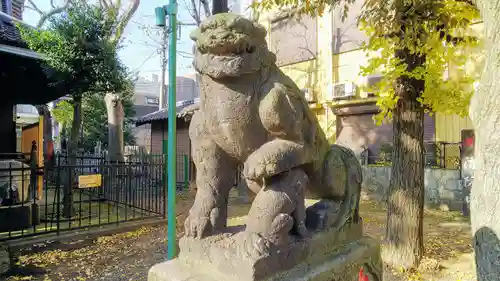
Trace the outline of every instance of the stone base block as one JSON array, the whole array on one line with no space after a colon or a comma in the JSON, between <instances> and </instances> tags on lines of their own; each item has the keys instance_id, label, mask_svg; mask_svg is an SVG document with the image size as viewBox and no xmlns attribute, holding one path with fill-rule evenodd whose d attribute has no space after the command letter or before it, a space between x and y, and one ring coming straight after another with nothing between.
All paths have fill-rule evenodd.
<instances>
[{"instance_id":1,"label":"stone base block","mask_svg":"<svg viewBox=\"0 0 500 281\"><path fill-rule=\"evenodd\" d=\"M330 253L325 255L325 247L317 248L320 255L314 255L313 259L307 258L289 269L281 271L269 272L276 266L270 264L264 277L245 269L249 260L233 260L233 265L240 264L241 269L232 268L231 264L227 264L227 270L217 261L207 262L210 258L210 253L206 253L205 260L189 260L182 256L182 251L180 258L155 265L149 270L148 281L255 281L352 281L358 281L361 268L370 281L382 281L382 263L380 257L380 249L377 241L369 237L362 237L345 245ZM286 258L279 261L285 265L289 262ZM264 262L257 267L263 270L266 266ZM225 260L224 253L220 253L219 260Z\"/></svg>"},{"instance_id":2,"label":"stone base block","mask_svg":"<svg viewBox=\"0 0 500 281\"><path fill-rule=\"evenodd\" d=\"M36 224L40 222L39 213L39 208L37 204L30 204L26 203L22 205L2 206L0 208L0 232L17 231L29 228Z\"/></svg>"}]
</instances>

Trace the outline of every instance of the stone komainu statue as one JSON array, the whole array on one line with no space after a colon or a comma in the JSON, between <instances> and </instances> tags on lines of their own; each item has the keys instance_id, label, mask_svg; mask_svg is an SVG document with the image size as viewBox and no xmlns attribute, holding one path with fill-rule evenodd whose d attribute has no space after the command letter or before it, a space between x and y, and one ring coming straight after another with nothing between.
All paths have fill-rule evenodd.
<instances>
[{"instance_id":1,"label":"stone komainu statue","mask_svg":"<svg viewBox=\"0 0 500 281\"><path fill-rule=\"evenodd\" d=\"M300 263L322 260L338 251L339 245L351 245L345 249L355 255L357 247L364 247L374 253L379 250L372 242L362 242L362 228L358 212L362 174L360 164L349 149L336 145L330 145L316 118L308 106L303 94L291 79L281 72L275 63L277 57L267 49L265 28L236 14L226 13L209 17L190 36L195 42L194 68L200 73L200 103L186 111L195 111L188 131L192 142L192 154L196 169L197 192L194 203L185 222L185 237L180 240L180 260L208 264L227 275L238 275L238 280L263 280L278 272L290 269ZM256 194L248 215L245 230L230 235L226 228L229 190L233 187L233 174L241 164L244 168L242 176L248 188ZM379 281L379 265L371 266L380 259L365 258L356 262L368 267L366 271L376 277L373 281ZM309 208L305 207L305 195L323 199ZM191 272L183 277L195 280L206 280ZM153 268L149 275L160 281L155 272L160 271ZM174 270L175 263L169 263L166 270ZM372 257L364 250L362 257ZM331 280L352 280L339 277ZM335 269L344 272L348 269ZM358 241L355 247L352 241Z\"/></svg>"},{"instance_id":2,"label":"stone komainu statue","mask_svg":"<svg viewBox=\"0 0 500 281\"><path fill-rule=\"evenodd\" d=\"M247 230L259 232L267 237L279 232L284 235L274 238L285 238L292 229L299 235L306 236L304 197L306 190L313 196L324 199L342 200L343 204L337 224L343 224L347 219L356 219L360 192L361 174L359 164L349 149L329 144L325 135L299 88L275 64L276 56L267 49L266 30L260 25L235 14L220 14L210 18L190 35L196 44L194 67L201 75L199 109L192 118L189 132L192 143L192 153L197 171L196 175L197 195L185 226L187 235L201 238L217 232L226 226L228 194L233 185L232 175L239 165L244 164L243 177L250 189L257 194L247 222ZM265 190L274 185L282 185L283 196L266 194Z\"/></svg>"}]
</instances>

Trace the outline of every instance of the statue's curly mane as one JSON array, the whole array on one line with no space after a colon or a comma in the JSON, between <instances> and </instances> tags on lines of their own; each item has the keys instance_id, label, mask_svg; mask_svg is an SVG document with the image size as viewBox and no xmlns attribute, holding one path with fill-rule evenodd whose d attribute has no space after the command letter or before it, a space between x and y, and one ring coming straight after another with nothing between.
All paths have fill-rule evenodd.
<instances>
[{"instance_id":1,"label":"statue's curly mane","mask_svg":"<svg viewBox=\"0 0 500 281\"><path fill-rule=\"evenodd\" d=\"M227 77L235 77L256 72L265 67L273 65L276 60L276 56L267 48L265 28L259 24L249 20L239 15L228 13L223 13L210 17L198 28L192 32L190 36L195 42L195 58L193 64L195 69L202 74L204 74L216 79Z\"/></svg>"}]
</instances>

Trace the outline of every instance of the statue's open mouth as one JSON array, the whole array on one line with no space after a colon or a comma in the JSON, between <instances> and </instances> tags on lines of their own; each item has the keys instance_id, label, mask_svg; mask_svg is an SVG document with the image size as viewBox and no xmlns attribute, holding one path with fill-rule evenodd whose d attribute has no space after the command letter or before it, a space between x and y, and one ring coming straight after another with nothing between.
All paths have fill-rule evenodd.
<instances>
[{"instance_id":1,"label":"statue's open mouth","mask_svg":"<svg viewBox=\"0 0 500 281\"><path fill-rule=\"evenodd\" d=\"M244 43L240 44L233 44L217 45L208 49L208 50L204 52L200 50L202 54L203 53L207 53L219 56L240 56L246 53L252 53L255 51L255 47L252 45L247 43Z\"/></svg>"},{"instance_id":2,"label":"statue's open mouth","mask_svg":"<svg viewBox=\"0 0 500 281\"><path fill-rule=\"evenodd\" d=\"M231 36L224 37L219 34L208 34L203 36L210 39L204 40L202 42L198 41L197 47L199 52L202 54L210 54L218 56L227 56L231 57L254 53L256 48L251 42L247 36L239 34L235 34Z\"/></svg>"}]
</instances>

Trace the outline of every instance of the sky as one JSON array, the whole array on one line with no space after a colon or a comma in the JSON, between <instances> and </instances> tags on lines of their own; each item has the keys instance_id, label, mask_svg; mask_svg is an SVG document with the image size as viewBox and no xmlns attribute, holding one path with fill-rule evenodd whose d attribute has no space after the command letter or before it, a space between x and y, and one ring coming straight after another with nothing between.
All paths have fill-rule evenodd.
<instances>
[{"instance_id":1,"label":"sky","mask_svg":"<svg viewBox=\"0 0 500 281\"><path fill-rule=\"evenodd\" d=\"M142 0L138 9L126 28L123 44L123 48L119 51L119 55L122 61L133 71L139 72L139 75L150 80L153 74L161 75L161 64L159 51L161 39L158 28L155 25L154 9L158 6L166 5L168 0L161 1L157 0ZM181 76L193 73L191 51L192 53L192 42L189 38L189 33L197 26L182 26L177 47L178 52L177 59L177 76ZM178 21L185 23L194 23L187 9L186 0L179 0L179 6ZM32 25L37 25L39 16L35 11L25 8L22 20ZM32 0L39 9L43 11L50 11L50 0ZM29 1L26 1L27 6Z\"/></svg>"}]
</instances>

